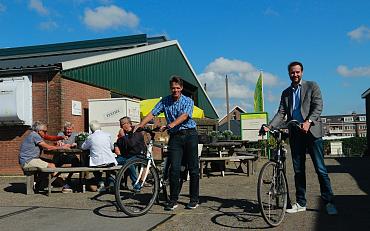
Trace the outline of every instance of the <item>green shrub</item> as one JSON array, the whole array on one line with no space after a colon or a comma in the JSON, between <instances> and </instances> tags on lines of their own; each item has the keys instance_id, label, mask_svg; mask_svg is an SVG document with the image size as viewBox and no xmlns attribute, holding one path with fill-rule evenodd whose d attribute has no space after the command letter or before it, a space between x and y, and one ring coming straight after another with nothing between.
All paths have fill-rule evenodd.
<instances>
[{"instance_id":1,"label":"green shrub","mask_svg":"<svg viewBox=\"0 0 370 231\"><path fill-rule=\"evenodd\" d=\"M345 155L354 156L361 156L367 153L367 138L365 137L353 137L351 138L337 139L342 142L342 148L343 152ZM330 152L330 142L334 140L324 140L324 148L325 154L329 154Z\"/></svg>"}]
</instances>

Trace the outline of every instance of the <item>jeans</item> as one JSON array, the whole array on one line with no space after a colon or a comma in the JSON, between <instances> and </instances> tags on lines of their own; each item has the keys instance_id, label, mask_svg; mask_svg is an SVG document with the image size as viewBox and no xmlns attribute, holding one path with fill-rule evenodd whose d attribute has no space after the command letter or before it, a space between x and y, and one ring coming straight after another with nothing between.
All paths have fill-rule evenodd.
<instances>
[{"instance_id":1,"label":"jeans","mask_svg":"<svg viewBox=\"0 0 370 231\"><path fill-rule=\"evenodd\" d=\"M184 131L170 135L168 146L168 159L170 166L169 176L170 180L170 201L177 202L181 188L180 187L180 180L181 164L185 163L188 169L190 177L190 185L189 189L190 199L191 202L199 202L199 169L198 146L198 137L196 129L189 129Z\"/></svg>"},{"instance_id":2,"label":"jeans","mask_svg":"<svg viewBox=\"0 0 370 231\"><path fill-rule=\"evenodd\" d=\"M118 165L123 165L129 160L134 157L136 156L134 155L124 156L120 155L116 157L116 161L118 162ZM129 176L133 185L137 180L137 173L134 165L131 165L129 169ZM126 176L125 177L126 179Z\"/></svg>"},{"instance_id":3,"label":"jeans","mask_svg":"<svg viewBox=\"0 0 370 231\"><path fill-rule=\"evenodd\" d=\"M290 144L292 155L293 167L295 174L296 199L298 204L302 206L306 206L306 180L305 167L306 155L307 151L310 155L319 181L320 186L321 198L323 199L324 203L333 202L333 194L330 181L324 161L323 142L322 138L317 138L313 137L311 133L304 134L300 131L291 131L290 140Z\"/></svg>"}]
</instances>

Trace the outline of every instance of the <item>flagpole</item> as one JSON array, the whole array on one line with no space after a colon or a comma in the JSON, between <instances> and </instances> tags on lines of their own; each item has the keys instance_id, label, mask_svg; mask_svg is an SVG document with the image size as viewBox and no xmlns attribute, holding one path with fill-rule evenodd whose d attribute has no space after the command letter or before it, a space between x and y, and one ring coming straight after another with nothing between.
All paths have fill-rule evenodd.
<instances>
[{"instance_id":1,"label":"flagpole","mask_svg":"<svg viewBox=\"0 0 370 231\"><path fill-rule=\"evenodd\" d=\"M229 99L228 84L228 79L227 74L225 78L226 92L226 98L227 114L227 120L228 130L231 130L230 122L229 113Z\"/></svg>"}]
</instances>

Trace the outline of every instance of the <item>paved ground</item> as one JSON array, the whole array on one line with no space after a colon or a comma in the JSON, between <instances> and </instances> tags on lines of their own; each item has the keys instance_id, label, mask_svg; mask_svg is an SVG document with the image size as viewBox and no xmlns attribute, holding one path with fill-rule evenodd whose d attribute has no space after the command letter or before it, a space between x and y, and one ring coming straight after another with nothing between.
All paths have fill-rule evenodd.
<instances>
[{"instance_id":1,"label":"paved ground","mask_svg":"<svg viewBox=\"0 0 370 231\"><path fill-rule=\"evenodd\" d=\"M166 212L160 205L155 205L148 215L136 218L128 218L122 212L118 212L113 204L114 196L109 194L101 195L92 192L67 194L55 193L50 197L43 195L25 195L24 177L0 177L0 226L2 231L9 230L102 230L185 230L237 230L252 229L257 230L270 229L262 219L256 201L256 187L257 175L248 177L244 174L239 174L229 171L225 177L220 177L216 171L210 178L201 178L201 204L199 208L190 211L183 208L188 201L188 185L185 183L180 199L180 206L173 212ZM287 216L281 226L270 230L370 230L370 201L369 197L370 189L370 158L331 158L326 161L336 197L336 202L340 215L332 217L326 215L319 198L319 187L310 159L307 159L308 211ZM289 181L291 186L293 186L290 163L288 163ZM262 159L259 163L258 170L263 163ZM294 186L290 193L294 197Z\"/></svg>"}]
</instances>

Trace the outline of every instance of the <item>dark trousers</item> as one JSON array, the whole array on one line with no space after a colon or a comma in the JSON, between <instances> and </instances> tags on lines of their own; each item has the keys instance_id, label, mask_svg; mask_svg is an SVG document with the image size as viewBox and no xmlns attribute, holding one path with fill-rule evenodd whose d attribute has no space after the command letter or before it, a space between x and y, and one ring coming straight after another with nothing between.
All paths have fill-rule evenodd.
<instances>
[{"instance_id":1,"label":"dark trousers","mask_svg":"<svg viewBox=\"0 0 370 231\"><path fill-rule=\"evenodd\" d=\"M188 129L190 130L181 131L177 133L170 135L168 146L168 159L170 166L169 176L170 180L170 200L176 202L178 199L181 188L180 179L181 171L181 167L182 163L185 163L188 169L190 177L190 185L189 189L190 199L191 202L199 202L199 169L198 146L198 137L197 133L195 129Z\"/></svg>"},{"instance_id":2,"label":"dark trousers","mask_svg":"<svg viewBox=\"0 0 370 231\"><path fill-rule=\"evenodd\" d=\"M300 131L292 131L290 138L290 144L292 155L293 164L293 168L295 173L294 180L295 178L296 196L296 201L302 206L306 206L306 178L305 169L306 153L310 154L319 181L321 194L321 198L323 199L324 203L333 202L333 194L330 181L324 161L323 142L322 138L317 138L313 137L311 133L304 134Z\"/></svg>"}]
</instances>

